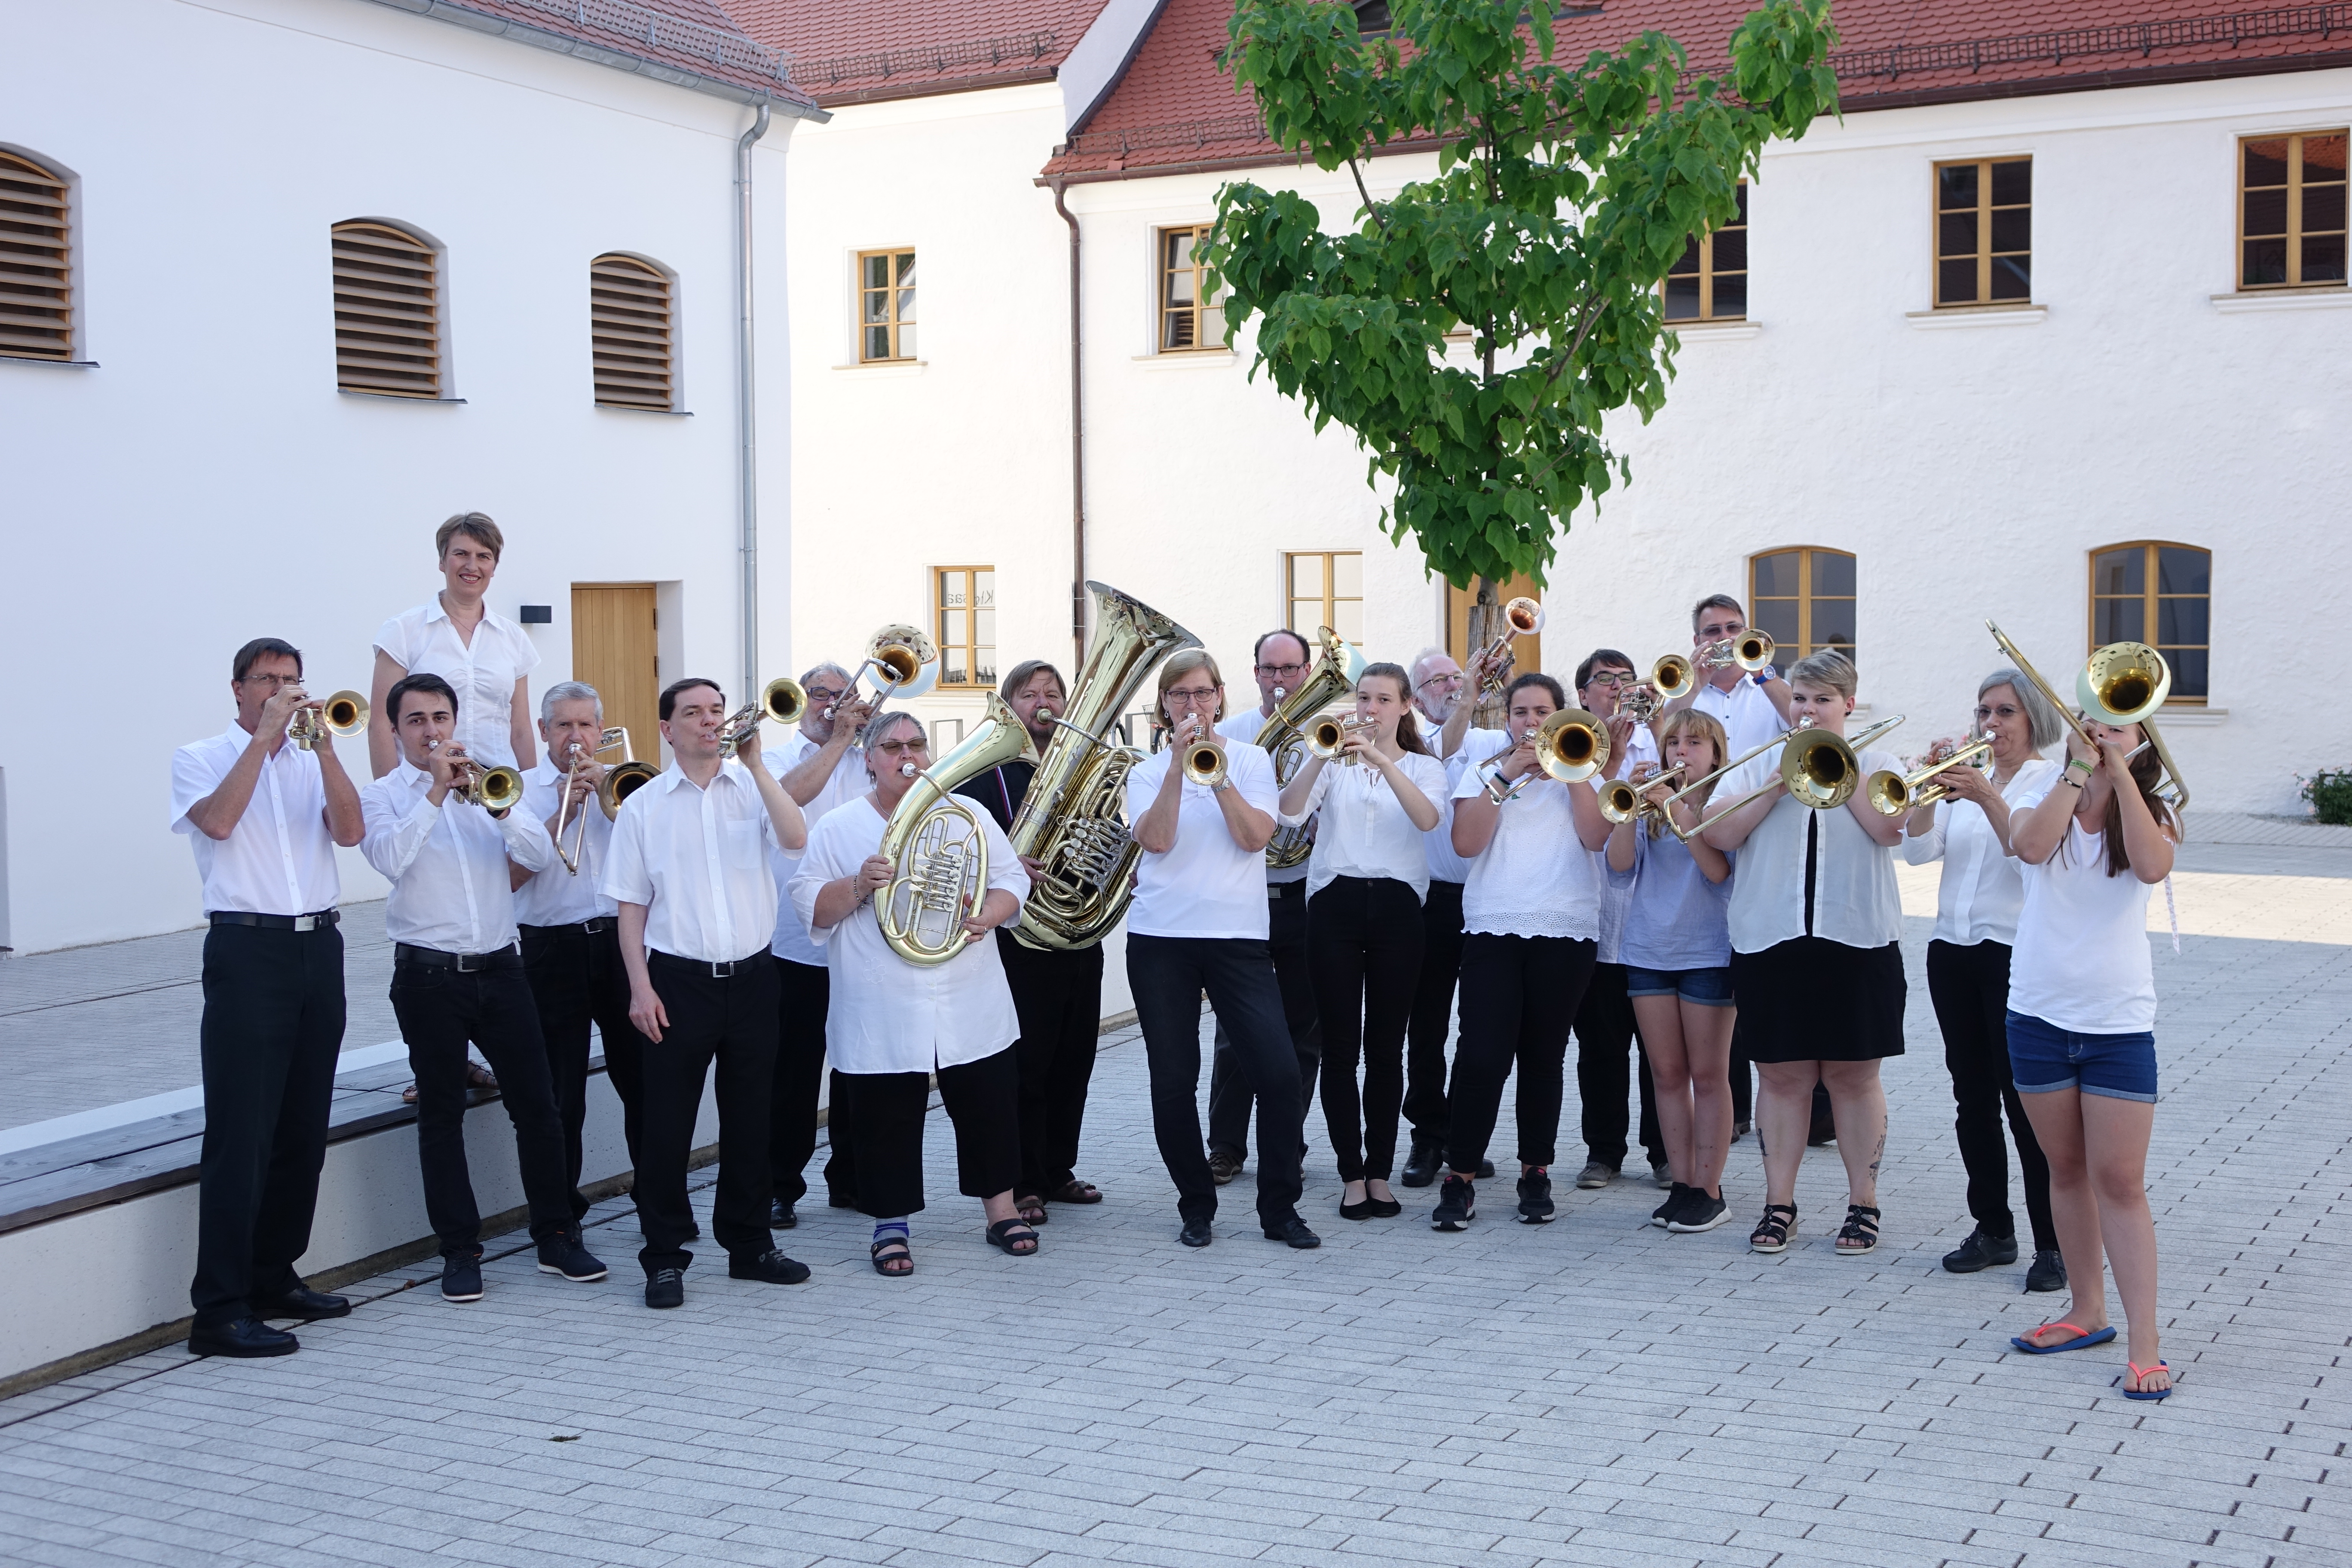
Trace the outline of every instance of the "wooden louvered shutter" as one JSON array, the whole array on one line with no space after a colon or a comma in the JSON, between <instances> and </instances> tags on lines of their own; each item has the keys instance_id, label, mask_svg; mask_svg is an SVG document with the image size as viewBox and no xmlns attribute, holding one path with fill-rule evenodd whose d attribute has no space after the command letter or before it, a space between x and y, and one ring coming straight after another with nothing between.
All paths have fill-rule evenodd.
<instances>
[{"instance_id":1,"label":"wooden louvered shutter","mask_svg":"<svg viewBox=\"0 0 2352 1568\"><path fill-rule=\"evenodd\" d=\"M673 372L671 283L668 278L652 266L628 256L607 254L591 261L592 342L595 403L603 405L668 412L675 408L675 380Z\"/></svg>"},{"instance_id":2,"label":"wooden louvered shutter","mask_svg":"<svg viewBox=\"0 0 2352 1568\"><path fill-rule=\"evenodd\" d=\"M431 246L399 229L376 223L352 222L334 225L332 235L338 384L344 391L431 399L442 396L437 257Z\"/></svg>"},{"instance_id":3,"label":"wooden louvered shutter","mask_svg":"<svg viewBox=\"0 0 2352 1568\"><path fill-rule=\"evenodd\" d=\"M72 333L68 190L62 179L25 158L0 151L0 354L69 362L72 356Z\"/></svg>"}]
</instances>

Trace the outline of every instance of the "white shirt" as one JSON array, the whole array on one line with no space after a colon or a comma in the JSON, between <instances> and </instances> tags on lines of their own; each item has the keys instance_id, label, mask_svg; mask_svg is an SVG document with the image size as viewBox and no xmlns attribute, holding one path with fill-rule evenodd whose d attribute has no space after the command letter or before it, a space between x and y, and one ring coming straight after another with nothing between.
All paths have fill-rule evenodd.
<instances>
[{"instance_id":1,"label":"white shirt","mask_svg":"<svg viewBox=\"0 0 2352 1568\"><path fill-rule=\"evenodd\" d=\"M1264 854L1244 850L1232 838L1213 791L1188 779L1181 782L1176 839L1166 854L1142 853L1138 861L1138 888L1127 916L1129 933L1180 938L1266 940L1269 931ZM1228 778L1245 804L1274 816L1279 801L1270 756L1252 744L1234 744L1226 748ZM1171 745L1136 766L1127 777L1126 820L1138 824L1158 797L1163 779L1177 759L1177 749Z\"/></svg>"},{"instance_id":2,"label":"white shirt","mask_svg":"<svg viewBox=\"0 0 2352 1568\"><path fill-rule=\"evenodd\" d=\"M1732 947L1736 952L1755 953L1805 934L1805 858L1810 820L1819 817L1812 935L1850 946L1872 950L1900 940L1902 913L1891 848L1874 842L1846 805L1816 813L1784 794L1740 847L1728 917ZM1719 811L1777 777L1781 746L1777 746L1726 775L1710 796L1709 813ZM1894 754L1873 749L1858 754L1861 775L1901 765Z\"/></svg>"},{"instance_id":3,"label":"white shirt","mask_svg":"<svg viewBox=\"0 0 2352 1568\"><path fill-rule=\"evenodd\" d=\"M1783 734L1790 725L1752 675L1745 674L1727 692L1709 683L1701 685L1690 706L1718 720L1726 728L1727 746L1727 760L1737 757Z\"/></svg>"},{"instance_id":4,"label":"white shirt","mask_svg":"<svg viewBox=\"0 0 2352 1568\"><path fill-rule=\"evenodd\" d=\"M1270 719L1260 711L1254 710L1229 718L1215 726L1216 731L1229 741L1229 753L1246 748L1258 751L1271 761L1272 754L1257 745L1257 737ZM1308 860L1294 866L1278 869L1267 863L1265 869L1265 880L1270 884L1288 884L1307 879L1310 868ZM1277 796L1281 782L1277 779Z\"/></svg>"},{"instance_id":5,"label":"white shirt","mask_svg":"<svg viewBox=\"0 0 2352 1568\"><path fill-rule=\"evenodd\" d=\"M255 738L234 723L223 735L181 746L173 757L171 830L191 836L206 911L233 911L289 916L321 912L337 905L340 887L331 835L325 822L325 799L318 756L285 741L263 764L247 809L226 840L214 840L189 820L189 810L216 791Z\"/></svg>"},{"instance_id":6,"label":"white shirt","mask_svg":"<svg viewBox=\"0 0 2352 1568\"><path fill-rule=\"evenodd\" d=\"M1369 763L1343 764L1335 760L1324 763L1298 815L1279 815L1282 824L1295 826L1322 813L1308 868L1309 897L1339 876L1399 880L1412 886L1417 900L1425 898L1429 876L1427 857L1421 837L1384 775ZM1435 805L1450 795L1444 763L1424 753L1405 752L1395 761L1399 771Z\"/></svg>"},{"instance_id":7,"label":"white shirt","mask_svg":"<svg viewBox=\"0 0 2352 1568\"><path fill-rule=\"evenodd\" d=\"M1612 879L1607 863L1605 847L1593 852L1594 874L1600 892L1597 963L1619 963L1622 934L1634 888L1633 882L1618 883ZM1645 762L1654 766L1660 762L1657 742L1648 725L1636 724L1622 751L1612 752L1603 776L1629 780L1633 766Z\"/></svg>"},{"instance_id":8,"label":"white shirt","mask_svg":"<svg viewBox=\"0 0 2352 1568\"><path fill-rule=\"evenodd\" d=\"M517 682L541 663L541 655L520 626L487 607L469 644L458 635L437 596L384 622L376 634L373 646L411 673L433 673L447 681L458 698L454 738L485 765L515 765L511 737L512 704Z\"/></svg>"},{"instance_id":9,"label":"white shirt","mask_svg":"<svg viewBox=\"0 0 2352 1568\"><path fill-rule=\"evenodd\" d=\"M1934 940L1969 947L1989 942L2013 945L2024 891L2021 863L2004 849L1982 808L1970 802L1948 799L1939 805L1929 834L1905 837L1899 847L1904 860L1913 866L1943 860ZM2025 762L2000 794L2014 813L2018 803L2029 790L2038 798L2047 792L2058 764L2037 755Z\"/></svg>"},{"instance_id":10,"label":"white shirt","mask_svg":"<svg viewBox=\"0 0 2352 1568\"><path fill-rule=\"evenodd\" d=\"M430 802L431 776L404 761L360 792L365 832L361 847L367 861L393 884L386 902L385 929L390 941L453 953L479 954L511 948L519 940L508 861L539 873L556 862L552 845L541 823L519 805L497 820L482 806L448 797L437 807Z\"/></svg>"},{"instance_id":11,"label":"white shirt","mask_svg":"<svg viewBox=\"0 0 2352 1568\"><path fill-rule=\"evenodd\" d=\"M776 832L757 786L741 764L730 759L704 789L674 765L633 793L624 804L614 830L601 890L616 900L648 905L645 943L654 951L698 962L723 963L743 960L761 951L777 923L778 889L769 852L777 847Z\"/></svg>"},{"instance_id":12,"label":"white shirt","mask_svg":"<svg viewBox=\"0 0 2352 1568\"><path fill-rule=\"evenodd\" d=\"M577 836L581 847L576 875L566 871L559 857L515 891L515 913L519 924L539 926L569 925L618 914L616 901L603 892L599 884L607 858L614 827L593 791L563 826L562 848L567 851ZM526 787L523 800L514 815L529 815L544 825L556 813L563 774L550 757L525 773Z\"/></svg>"},{"instance_id":13,"label":"white shirt","mask_svg":"<svg viewBox=\"0 0 2352 1568\"><path fill-rule=\"evenodd\" d=\"M845 748L830 775L814 797L800 808L812 835L818 821L845 804L859 799L874 786L866 771L866 756L861 747L853 744ZM824 949L811 941L807 925L787 897L781 900L771 940L771 951L779 958L813 967L824 967L828 962ZM766 749L761 755L772 775L780 780L824 745L795 728L779 746ZM773 851L773 874L780 888L788 885L796 872L801 858L779 847Z\"/></svg>"},{"instance_id":14,"label":"white shirt","mask_svg":"<svg viewBox=\"0 0 2352 1568\"><path fill-rule=\"evenodd\" d=\"M2024 888L2011 963L2008 1005L2011 1010L2075 1033L2129 1034L2153 1030L2157 1007L2146 910L2153 887L2129 869L2113 878L2106 875L2104 834L2084 831L2078 818L2071 818L2062 845L2042 866L2019 865ZM2012 808L2030 811L2057 784L2053 774Z\"/></svg>"},{"instance_id":15,"label":"white shirt","mask_svg":"<svg viewBox=\"0 0 2352 1568\"><path fill-rule=\"evenodd\" d=\"M825 1039L830 1065L841 1072L861 1074L925 1072L982 1059L1007 1047L1019 1037L1019 1024L993 933L970 943L951 960L932 966L909 963L888 946L872 902L852 910L836 926L820 931L813 925L817 898L828 882L856 874L866 858L878 853L887 822L874 802L861 799L826 816L814 829L789 886L790 902L808 936L827 955L832 975ZM963 803L977 817L988 847L988 887L1025 898L1031 884L1003 832L976 803Z\"/></svg>"},{"instance_id":16,"label":"white shirt","mask_svg":"<svg viewBox=\"0 0 2352 1568\"><path fill-rule=\"evenodd\" d=\"M1567 784L1539 774L1498 808L1496 829L1486 850L1474 859L1464 894L1465 932L1508 936L1542 936L1598 941L1601 896L1595 858L1577 835L1568 791L1591 788L1588 783ZM1502 750L1508 735L1502 731L1472 731L1473 736L1492 738L1492 749L1481 752L1465 738L1464 750L1472 759L1454 791L1455 800L1470 798L1486 789L1476 765Z\"/></svg>"},{"instance_id":17,"label":"white shirt","mask_svg":"<svg viewBox=\"0 0 2352 1568\"><path fill-rule=\"evenodd\" d=\"M1426 865L1431 881L1466 882L1472 863L1454 851L1452 841L1454 814L1453 795L1471 763L1471 737L1500 733L1466 729L1462 742L1442 763L1446 776L1445 798L1437 802L1440 807L1439 824L1423 836ZM1425 714L1422 716L1424 738L1433 744L1444 726L1428 721Z\"/></svg>"}]
</instances>

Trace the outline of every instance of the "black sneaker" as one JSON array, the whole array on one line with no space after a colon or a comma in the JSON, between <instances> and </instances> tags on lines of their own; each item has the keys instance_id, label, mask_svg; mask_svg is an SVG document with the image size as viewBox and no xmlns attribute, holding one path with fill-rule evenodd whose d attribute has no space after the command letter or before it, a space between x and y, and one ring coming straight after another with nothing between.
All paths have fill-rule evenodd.
<instances>
[{"instance_id":1,"label":"black sneaker","mask_svg":"<svg viewBox=\"0 0 2352 1568\"><path fill-rule=\"evenodd\" d=\"M483 1293L480 1253L477 1251L446 1258L440 1292L446 1301L460 1303L479 1300Z\"/></svg>"},{"instance_id":2,"label":"black sneaker","mask_svg":"<svg viewBox=\"0 0 2352 1568\"><path fill-rule=\"evenodd\" d=\"M1416 1132L1412 1136L1410 1151L1401 1174L1402 1184L1411 1187L1426 1187L1435 1181L1441 1165L1443 1151L1441 1140Z\"/></svg>"},{"instance_id":3,"label":"black sneaker","mask_svg":"<svg viewBox=\"0 0 2352 1568\"><path fill-rule=\"evenodd\" d=\"M1671 1228L1670 1222L1675 1214L1695 1191L1684 1183L1672 1182L1667 1198L1650 1215L1650 1224L1662 1228Z\"/></svg>"},{"instance_id":4,"label":"black sneaker","mask_svg":"<svg viewBox=\"0 0 2352 1568\"><path fill-rule=\"evenodd\" d=\"M1729 1217L1727 1205L1719 1195L1712 1196L1698 1189L1685 1188L1686 1194L1683 1206L1670 1216L1664 1226L1671 1232L1689 1234L1710 1230L1724 1223Z\"/></svg>"},{"instance_id":5,"label":"black sneaker","mask_svg":"<svg viewBox=\"0 0 2352 1568\"><path fill-rule=\"evenodd\" d=\"M2003 1237L1989 1236L1979 1226L1955 1249L1942 1257L1942 1266L1946 1270L1958 1274L1979 1272L1990 1266L2014 1263L2019 1256L2015 1236Z\"/></svg>"},{"instance_id":6,"label":"black sneaker","mask_svg":"<svg viewBox=\"0 0 2352 1568\"><path fill-rule=\"evenodd\" d=\"M1440 1198L1431 1215L1432 1228L1442 1231L1462 1231L1475 1215L1475 1188L1473 1183L1449 1173L1443 1183Z\"/></svg>"},{"instance_id":7,"label":"black sneaker","mask_svg":"<svg viewBox=\"0 0 2352 1568\"><path fill-rule=\"evenodd\" d=\"M2032 1293L2050 1293L2066 1289L2068 1284L2067 1271L2061 1253L2054 1249L2036 1251L2033 1261L2027 1273L2024 1290Z\"/></svg>"},{"instance_id":8,"label":"black sneaker","mask_svg":"<svg viewBox=\"0 0 2352 1568\"><path fill-rule=\"evenodd\" d=\"M607 1267L587 1251L575 1233L566 1231L557 1233L537 1246L539 1271L558 1275L572 1282L592 1282L604 1279L608 1273Z\"/></svg>"},{"instance_id":9,"label":"black sneaker","mask_svg":"<svg viewBox=\"0 0 2352 1568\"><path fill-rule=\"evenodd\" d=\"M645 1291L646 1306L653 1309L669 1309L681 1307L684 1301L683 1270L674 1268L665 1268L653 1272L648 1278Z\"/></svg>"},{"instance_id":10,"label":"black sneaker","mask_svg":"<svg viewBox=\"0 0 2352 1568\"><path fill-rule=\"evenodd\" d=\"M779 1250L772 1249L759 1255L730 1255L728 1272L730 1279L755 1280L773 1284L796 1284L807 1280L811 1275L810 1267L786 1256Z\"/></svg>"},{"instance_id":11,"label":"black sneaker","mask_svg":"<svg viewBox=\"0 0 2352 1568\"><path fill-rule=\"evenodd\" d=\"M1524 1224L1549 1224L1555 1216L1555 1207L1551 1194L1551 1184L1546 1167L1536 1167L1524 1173L1517 1182L1519 1220Z\"/></svg>"}]
</instances>

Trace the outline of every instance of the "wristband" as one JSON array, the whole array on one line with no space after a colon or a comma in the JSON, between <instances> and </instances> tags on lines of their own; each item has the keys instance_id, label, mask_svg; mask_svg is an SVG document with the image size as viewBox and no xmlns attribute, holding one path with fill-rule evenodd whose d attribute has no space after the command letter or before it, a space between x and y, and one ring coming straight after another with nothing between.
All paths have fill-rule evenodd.
<instances>
[{"instance_id":1,"label":"wristband","mask_svg":"<svg viewBox=\"0 0 2352 1568\"><path fill-rule=\"evenodd\" d=\"M2071 770L2066 773L2062 775L2061 783L2066 785L2080 790L2085 787L2084 782L2072 776Z\"/></svg>"},{"instance_id":2,"label":"wristband","mask_svg":"<svg viewBox=\"0 0 2352 1568\"><path fill-rule=\"evenodd\" d=\"M2092 764L2080 758L2070 758L2067 767L2069 773L2079 768L2086 780L2095 775L2096 770Z\"/></svg>"}]
</instances>

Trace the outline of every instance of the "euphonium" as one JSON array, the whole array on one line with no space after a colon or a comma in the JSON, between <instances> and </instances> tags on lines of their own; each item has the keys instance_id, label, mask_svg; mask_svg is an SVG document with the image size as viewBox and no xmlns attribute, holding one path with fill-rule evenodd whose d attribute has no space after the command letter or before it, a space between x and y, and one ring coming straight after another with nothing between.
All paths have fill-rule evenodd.
<instances>
[{"instance_id":1,"label":"euphonium","mask_svg":"<svg viewBox=\"0 0 2352 1568\"><path fill-rule=\"evenodd\" d=\"M325 700L320 710L300 709L289 720L287 734L301 751L313 750L323 731L342 739L355 736L366 729L370 715L370 705L365 698L354 690L346 689L336 692Z\"/></svg>"},{"instance_id":2,"label":"euphonium","mask_svg":"<svg viewBox=\"0 0 2352 1568\"><path fill-rule=\"evenodd\" d=\"M971 941L962 923L976 915L988 892L989 852L985 827L978 812L951 794L965 780L1032 752L1027 731L1008 705L991 692L982 721L968 737L919 774L888 818L877 853L896 867L894 879L874 894L875 913L887 943L904 960L920 965L940 964L956 957Z\"/></svg>"},{"instance_id":3,"label":"euphonium","mask_svg":"<svg viewBox=\"0 0 2352 1568\"><path fill-rule=\"evenodd\" d=\"M1096 634L1008 836L1016 852L1040 864L1014 936L1028 947L1075 950L1094 944L1120 920L1131 896L1131 872L1140 853L1125 817L1126 776L1145 754L1111 738L1125 707L1166 656L1201 644L1192 633L1140 602L1097 582L1085 584L1096 598Z\"/></svg>"},{"instance_id":4,"label":"euphonium","mask_svg":"<svg viewBox=\"0 0 2352 1568\"><path fill-rule=\"evenodd\" d=\"M1303 729L1308 720L1343 694L1352 692L1368 663L1361 653L1327 626L1317 632L1322 652L1298 689L1286 696L1257 735L1255 743L1272 754L1278 790L1296 775L1307 754ZM1268 868L1282 870L1306 862L1313 848L1307 826L1280 828L1265 851Z\"/></svg>"}]
</instances>

